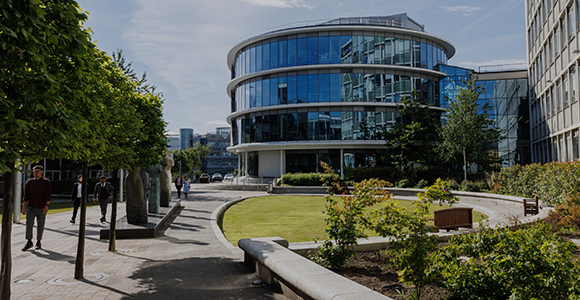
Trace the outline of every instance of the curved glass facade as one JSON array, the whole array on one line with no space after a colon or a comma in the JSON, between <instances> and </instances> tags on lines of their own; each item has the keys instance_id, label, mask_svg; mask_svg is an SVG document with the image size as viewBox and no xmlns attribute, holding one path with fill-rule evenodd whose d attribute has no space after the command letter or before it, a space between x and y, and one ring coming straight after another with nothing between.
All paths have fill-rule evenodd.
<instances>
[{"instance_id":1,"label":"curved glass facade","mask_svg":"<svg viewBox=\"0 0 580 300\"><path fill-rule=\"evenodd\" d=\"M272 76L261 76L244 81L237 86L232 101L232 112L245 110L253 108L278 105L308 103L343 102L398 102L401 97L410 95L413 90L421 93L420 98L427 99L430 105L438 105L438 91L436 85L437 80L409 76L385 74L353 73L337 73L331 71L319 71L314 74L296 72L276 74Z\"/></svg>"},{"instance_id":2,"label":"curved glass facade","mask_svg":"<svg viewBox=\"0 0 580 300\"><path fill-rule=\"evenodd\" d=\"M356 140L382 140L381 132L396 123L399 115L395 108L385 107L337 107L332 109L326 108L319 108L287 109L248 114L239 117L232 123L233 131L233 145L251 143L306 141Z\"/></svg>"},{"instance_id":3,"label":"curved glass facade","mask_svg":"<svg viewBox=\"0 0 580 300\"><path fill-rule=\"evenodd\" d=\"M283 36L264 40L245 46L236 56L233 73L233 77L238 77L266 70L296 66L328 64L373 64L405 66L428 69L432 69L436 64L447 64L447 56L444 50L439 46L415 40L411 36L400 38L379 36L347 35L343 32L335 31L325 31L313 33Z\"/></svg>"}]
</instances>

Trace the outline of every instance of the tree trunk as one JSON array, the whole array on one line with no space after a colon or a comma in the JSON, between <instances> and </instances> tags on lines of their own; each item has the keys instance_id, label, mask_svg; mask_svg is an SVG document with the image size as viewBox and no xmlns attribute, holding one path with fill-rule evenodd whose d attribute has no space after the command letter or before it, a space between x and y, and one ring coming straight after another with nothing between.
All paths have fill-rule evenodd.
<instances>
[{"instance_id":1,"label":"tree trunk","mask_svg":"<svg viewBox=\"0 0 580 300\"><path fill-rule=\"evenodd\" d=\"M147 219L148 215L144 196L143 187L143 182L139 174L141 169L140 167L135 167L133 170L129 171L126 181L126 195L127 199L126 206L127 222L130 224L143 224L147 223Z\"/></svg>"},{"instance_id":2,"label":"tree trunk","mask_svg":"<svg viewBox=\"0 0 580 300\"><path fill-rule=\"evenodd\" d=\"M77 253L75 265L75 271L74 278L78 280L84 279L84 255L85 243L86 221L86 205L88 197L88 164L86 160L82 162L83 167L82 176L83 176L82 189L82 194L80 210L80 216L79 231Z\"/></svg>"},{"instance_id":3,"label":"tree trunk","mask_svg":"<svg viewBox=\"0 0 580 300\"><path fill-rule=\"evenodd\" d=\"M464 170L464 180L467 180L467 166L466 151L467 150L463 149L463 154Z\"/></svg>"},{"instance_id":4,"label":"tree trunk","mask_svg":"<svg viewBox=\"0 0 580 300\"><path fill-rule=\"evenodd\" d=\"M11 271L12 267L11 254L11 237L13 205L14 177L14 163L7 163L10 170L4 174L3 204L2 223L1 250L0 291L0 299L5 300L9 300L11 295Z\"/></svg>"},{"instance_id":5,"label":"tree trunk","mask_svg":"<svg viewBox=\"0 0 580 300\"><path fill-rule=\"evenodd\" d=\"M119 171L118 169L113 172L113 198L111 215L111 219L109 233L109 246L108 250L112 252L116 252L115 240L116 242L116 223L117 211L117 207L119 188L119 182L118 177Z\"/></svg>"}]
</instances>

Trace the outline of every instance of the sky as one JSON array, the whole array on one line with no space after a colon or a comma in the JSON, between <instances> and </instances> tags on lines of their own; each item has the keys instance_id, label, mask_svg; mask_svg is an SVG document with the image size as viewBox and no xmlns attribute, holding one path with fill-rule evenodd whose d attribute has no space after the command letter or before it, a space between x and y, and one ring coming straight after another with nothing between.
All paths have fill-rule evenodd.
<instances>
[{"instance_id":1,"label":"sky","mask_svg":"<svg viewBox=\"0 0 580 300\"><path fill-rule=\"evenodd\" d=\"M444 38L454 45L456 53L447 64L475 69L480 66L526 64L525 25L524 0L489 0L485 1L463 0L365 0L137 0L77 0L81 8L89 13L88 21L82 25L91 29L98 48L110 54L122 48L126 60L133 63L133 69L139 74L146 72L149 83L155 85L164 98L164 118L169 132L176 133L182 128L193 128L195 133L203 134L214 131L217 126L228 126L226 119L230 111L230 100L225 89L232 76L226 62L229 50L239 43L268 29L302 21L332 19L340 17L385 16L403 13L424 26L426 32Z\"/></svg>"}]
</instances>

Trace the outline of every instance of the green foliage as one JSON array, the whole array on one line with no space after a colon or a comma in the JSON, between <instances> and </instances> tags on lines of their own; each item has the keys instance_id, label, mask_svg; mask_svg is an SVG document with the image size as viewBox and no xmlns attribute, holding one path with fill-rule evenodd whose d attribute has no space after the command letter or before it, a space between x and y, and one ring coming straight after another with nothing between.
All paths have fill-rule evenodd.
<instances>
[{"instance_id":1,"label":"green foliage","mask_svg":"<svg viewBox=\"0 0 580 300\"><path fill-rule=\"evenodd\" d=\"M487 183L483 181L475 182L467 180L463 180L459 186L459 190L463 191L472 192L481 192L488 189Z\"/></svg>"},{"instance_id":2,"label":"green foliage","mask_svg":"<svg viewBox=\"0 0 580 300\"><path fill-rule=\"evenodd\" d=\"M464 168L464 180L467 180L467 170L470 163L476 163L482 166L488 166L494 162L487 152L491 144L498 141L501 137L501 131L496 128L489 117L489 113L493 108L488 102L480 108L477 100L479 96L485 90L478 86L475 87L472 76L469 76L469 81L464 83L468 87L459 87L454 99L448 99L449 107L445 115L446 122L440 131L441 139L441 143L438 144L439 152L444 160L452 162L461 162Z\"/></svg>"},{"instance_id":3,"label":"green foliage","mask_svg":"<svg viewBox=\"0 0 580 300\"><path fill-rule=\"evenodd\" d=\"M549 215L546 219L547 223L551 225L556 228L558 228L562 231L568 230L574 232L580 232L580 193L576 193L567 197L563 204L555 204L555 209L550 211Z\"/></svg>"},{"instance_id":4,"label":"green foliage","mask_svg":"<svg viewBox=\"0 0 580 300\"><path fill-rule=\"evenodd\" d=\"M323 186L325 183L332 182L333 178L335 178L335 175L328 174L324 173L285 173L281 179L281 183L285 185L296 186Z\"/></svg>"},{"instance_id":5,"label":"green foliage","mask_svg":"<svg viewBox=\"0 0 580 300\"><path fill-rule=\"evenodd\" d=\"M171 151L174 155L174 159L175 163L172 168L172 172L179 173L180 169L179 164L181 160L181 172L193 176L192 170L197 169L201 169L203 161L211 151L211 147L208 145L202 145L199 143L195 143L194 146L184 150L177 149Z\"/></svg>"},{"instance_id":6,"label":"green foliage","mask_svg":"<svg viewBox=\"0 0 580 300\"><path fill-rule=\"evenodd\" d=\"M375 179L370 179L354 185L354 190L351 196L343 196L339 198L335 197L331 194L325 197L326 204L324 212L327 217L325 221L328 226L325 230L328 236L319 249L316 258L316 260L332 269L339 269L345 266L354 253L350 246L357 245L357 239L368 237L364 232L364 227L368 227L369 216L365 209L390 198L390 196L383 188L389 183Z\"/></svg>"},{"instance_id":7,"label":"green foliage","mask_svg":"<svg viewBox=\"0 0 580 300\"><path fill-rule=\"evenodd\" d=\"M543 202L551 204L563 203L569 194L575 194L580 192L580 161L576 160L571 162L553 162L545 164L535 164L523 166L517 165L510 167L502 168L497 179L494 189L496 193L525 197L531 197L536 194L539 195L539 199Z\"/></svg>"},{"instance_id":8,"label":"green foliage","mask_svg":"<svg viewBox=\"0 0 580 300\"><path fill-rule=\"evenodd\" d=\"M396 187L399 188L407 188L411 187L410 181L407 179L403 179L398 182L397 181Z\"/></svg>"},{"instance_id":9,"label":"green foliage","mask_svg":"<svg viewBox=\"0 0 580 300\"><path fill-rule=\"evenodd\" d=\"M471 234L454 235L449 242L438 254L433 257L435 264L433 271L441 274L443 286L453 292L454 299L570 299L580 295L579 277L580 273L578 265L572 259L572 253L578 248L571 242L565 241L560 237L550 233L547 226L542 223L537 223L529 228L513 231L508 228L499 228L493 229L483 225L477 233Z\"/></svg>"},{"instance_id":10,"label":"green foliage","mask_svg":"<svg viewBox=\"0 0 580 300\"><path fill-rule=\"evenodd\" d=\"M383 160L388 163L400 168L404 168L415 163L427 163L432 164L437 156L435 150L439 139L438 130L440 127L440 119L438 115L430 111L427 101L418 99L416 92L413 92L411 98L407 97L402 98L398 107L400 109L401 121L391 127L384 130L383 134L386 144L386 149L383 153Z\"/></svg>"},{"instance_id":11,"label":"green foliage","mask_svg":"<svg viewBox=\"0 0 580 300\"><path fill-rule=\"evenodd\" d=\"M416 183L415 188L421 189L429 186L429 182L427 180L423 179L420 180L420 181Z\"/></svg>"},{"instance_id":12,"label":"green foliage","mask_svg":"<svg viewBox=\"0 0 580 300\"><path fill-rule=\"evenodd\" d=\"M436 183L428 188L425 192L418 194L418 198L414 203L416 209L409 211L392 201L385 202L382 208L373 211L366 225L382 236L392 238L393 249L386 250L392 258L391 264L398 272L400 280L405 283L412 283L415 287L415 293L419 299L424 286L437 281L438 277L437 273L429 271L432 265L430 254L437 249L437 237L428 233L427 223L429 219L429 206L436 201L440 204L452 204L458 201L458 197L452 197L449 191L449 184L441 179L437 179Z\"/></svg>"},{"instance_id":13,"label":"green foliage","mask_svg":"<svg viewBox=\"0 0 580 300\"><path fill-rule=\"evenodd\" d=\"M329 187L334 183L338 182L340 180L340 176L332 170L332 169L329 164L321 160L320 164L324 171L324 175L321 179L323 182L323 186L325 186Z\"/></svg>"}]
</instances>

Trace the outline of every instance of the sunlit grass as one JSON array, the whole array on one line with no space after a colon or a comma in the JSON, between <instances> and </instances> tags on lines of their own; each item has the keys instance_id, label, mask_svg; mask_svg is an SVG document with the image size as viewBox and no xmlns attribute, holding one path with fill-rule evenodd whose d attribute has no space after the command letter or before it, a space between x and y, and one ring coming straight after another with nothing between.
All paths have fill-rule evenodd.
<instances>
[{"instance_id":1,"label":"sunlit grass","mask_svg":"<svg viewBox=\"0 0 580 300\"><path fill-rule=\"evenodd\" d=\"M325 216L323 212L325 201L323 196L295 196L282 195L278 196L272 196L251 198L238 203L229 208L223 216L222 229L225 236L230 243L237 246L237 241L244 238L269 237L276 236L286 239L291 243L296 242L319 241L325 238ZM483 214L473 210L473 222L477 222L488 217ZM412 201L397 200L398 204L409 209L415 208ZM435 210L446 208L433 203L430 208L431 213ZM373 232L368 232L369 236L373 236Z\"/></svg>"}]
</instances>

